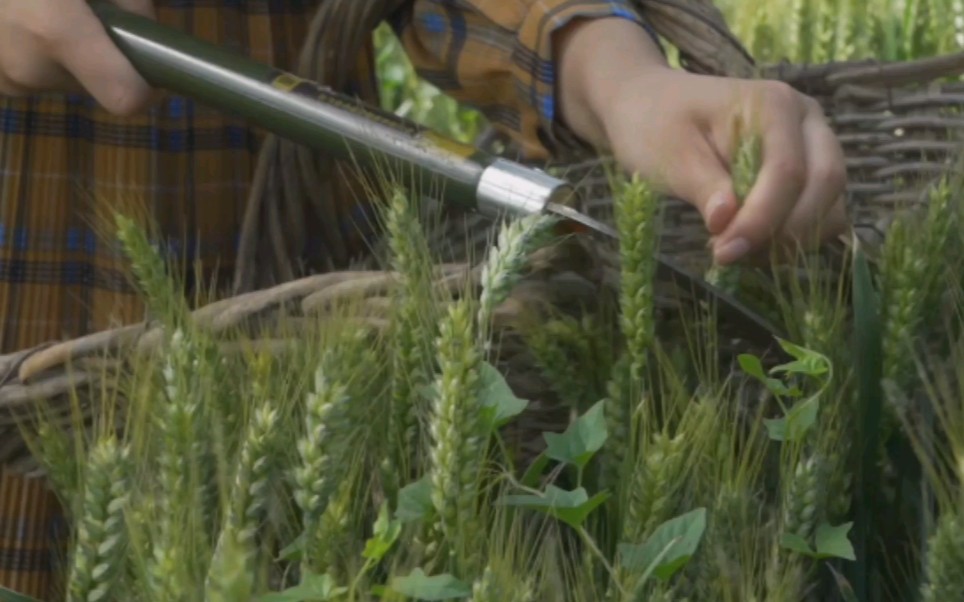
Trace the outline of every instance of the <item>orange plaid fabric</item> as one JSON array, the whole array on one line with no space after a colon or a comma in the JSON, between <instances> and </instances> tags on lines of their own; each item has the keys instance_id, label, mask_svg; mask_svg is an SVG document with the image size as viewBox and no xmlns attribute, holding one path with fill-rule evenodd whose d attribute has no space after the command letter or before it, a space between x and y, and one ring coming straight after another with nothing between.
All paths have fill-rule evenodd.
<instances>
[{"instance_id":1,"label":"orange plaid fabric","mask_svg":"<svg viewBox=\"0 0 964 602\"><path fill-rule=\"evenodd\" d=\"M245 124L184 98L169 95L146 115L127 119L111 117L84 96L47 96L0 101L0 312L0 352L10 352L51 340L73 337L141 318L141 304L124 276L123 259L111 239L111 210L142 213L160 228L164 248L176 258L199 259L205 267L217 266L227 275L233 270L234 250L261 134ZM628 0L412 0L389 20L421 75L454 97L480 109L494 125L511 135L532 159L552 154L562 132L555 120L551 34L573 17L619 16L643 24ZM200 38L242 52L259 61L287 69L293 68L311 12L321 0L158 0L158 20ZM63 549L56 503L42 480L24 480L0 468L0 586L48 600L56 590L57 551ZM371 73L359 73L359 86L370 80Z\"/></svg>"}]
</instances>

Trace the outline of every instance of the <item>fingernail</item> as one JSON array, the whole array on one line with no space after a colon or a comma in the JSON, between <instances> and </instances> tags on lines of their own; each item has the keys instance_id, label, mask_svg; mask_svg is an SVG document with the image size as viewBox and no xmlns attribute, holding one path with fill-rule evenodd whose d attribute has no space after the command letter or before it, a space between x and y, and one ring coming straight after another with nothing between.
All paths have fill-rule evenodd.
<instances>
[{"instance_id":1,"label":"fingernail","mask_svg":"<svg viewBox=\"0 0 964 602\"><path fill-rule=\"evenodd\" d=\"M728 264L737 261L746 255L750 249L750 244L747 239L740 237L723 244L720 248L716 249L714 255L717 262L723 264Z\"/></svg>"},{"instance_id":2,"label":"fingernail","mask_svg":"<svg viewBox=\"0 0 964 602\"><path fill-rule=\"evenodd\" d=\"M727 202L727 198L725 194L721 192L717 192L712 195L709 200L706 207L707 219L708 223L712 224L714 221L714 217L720 210L726 206Z\"/></svg>"}]
</instances>

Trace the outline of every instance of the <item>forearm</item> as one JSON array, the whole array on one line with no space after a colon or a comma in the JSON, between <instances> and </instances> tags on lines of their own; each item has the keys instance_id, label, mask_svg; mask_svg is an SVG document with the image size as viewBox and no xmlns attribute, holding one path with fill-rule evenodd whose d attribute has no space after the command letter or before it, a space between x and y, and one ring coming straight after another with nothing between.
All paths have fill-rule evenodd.
<instances>
[{"instance_id":1,"label":"forearm","mask_svg":"<svg viewBox=\"0 0 964 602\"><path fill-rule=\"evenodd\" d=\"M631 78L643 77L648 73L656 74L669 68L664 56L648 32L634 23L621 18L577 19L556 32L554 45L559 75L557 94L559 115L563 123L575 134L588 143L602 150L610 150L610 142L603 119L611 110L611 99L615 96L620 84Z\"/></svg>"}]
</instances>

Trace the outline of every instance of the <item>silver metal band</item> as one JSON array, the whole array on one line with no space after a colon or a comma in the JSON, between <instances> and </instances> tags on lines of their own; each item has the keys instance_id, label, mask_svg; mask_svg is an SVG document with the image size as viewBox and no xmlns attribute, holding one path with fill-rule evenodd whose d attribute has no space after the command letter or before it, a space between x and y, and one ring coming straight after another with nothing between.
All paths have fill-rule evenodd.
<instances>
[{"instance_id":1,"label":"silver metal band","mask_svg":"<svg viewBox=\"0 0 964 602\"><path fill-rule=\"evenodd\" d=\"M543 212L549 202L559 202L573 192L571 185L542 171L499 158L483 171L477 187L477 200L479 212L491 215L506 212L514 214L530 215Z\"/></svg>"}]
</instances>

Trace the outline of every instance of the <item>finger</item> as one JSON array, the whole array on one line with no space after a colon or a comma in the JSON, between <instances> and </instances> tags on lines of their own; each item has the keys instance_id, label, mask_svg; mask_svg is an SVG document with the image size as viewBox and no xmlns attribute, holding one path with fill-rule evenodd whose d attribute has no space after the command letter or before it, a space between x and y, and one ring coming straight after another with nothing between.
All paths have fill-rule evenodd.
<instances>
[{"instance_id":1,"label":"finger","mask_svg":"<svg viewBox=\"0 0 964 602\"><path fill-rule=\"evenodd\" d=\"M49 92L66 93L84 93L84 88L67 70L55 62L38 60L29 76L6 80L23 95L30 95Z\"/></svg>"},{"instance_id":2,"label":"finger","mask_svg":"<svg viewBox=\"0 0 964 602\"><path fill-rule=\"evenodd\" d=\"M151 89L109 37L101 22L86 3L65 3L62 9L70 13L65 21L72 24L70 28L57 37L52 49L53 55L99 104L113 114L128 115L138 112L151 101ZM145 2L129 3L143 13Z\"/></svg>"},{"instance_id":3,"label":"finger","mask_svg":"<svg viewBox=\"0 0 964 602\"><path fill-rule=\"evenodd\" d=\"M853 226L848 213L844 195L840 195L836 203L833 204L824 219L824 226L822 230L825 240L835 239L850 231Z\"/></svg>"},{"instance_id":4,"label":"finger","mask_svg":"<svg viewBox=\"0 0 964 602\"><path fill-rule=\"evenodd\" d=\"M776 233L782 230L784 222L793 209L806 183L807 166L804 140L801 126L804 116L798 99L790 96L777 86L760 107L763 111L760 123L762 138L762 164L756 180L743 205L727 228L714 242L714 260L722 266L737 261L748 254L764 248Z\"/></svg>"},{"instance_id":5,"label":"finger","mask_svg":"<svg viewBox=\"0 0 964 602\"><path fill-rule=\"evenodd\" d=\"M61 90L65 80L69 78L61 67L47 57L46 48L35 33L24 27L5 27L0 42L0 91L6 95L23 96L43 92Z\"/></svg>"},{"instance_id":6,"label":"finger","mask_svg":"<svg viewBox=\"0 0 964 602\"><path fill-rule=\"evenodd\" d=\"M703 136L696 135L691 138L698 141L691 147L674 157L668 170L672 193L699 210L707 229L712 236L722 232L734 217L739 206L733 187L730 175L725 165Z\"/></svg>"},{"instance_id":7,"label":"finger","mask_svg":"<svg viewBox=\"0 0 964 602\"><path fill-rule=\"evenodd\" d=\"M803 123L803 134L806 148L807 174L807 182L798 202L784 224L782 235L791 241L797 242L806 247L815 245L838 233L826 229L826 219L831 209L839 203L846 184L845 158L836 136L827 124L820 108L813 102Z\"/></svg>"}]
</instances>

